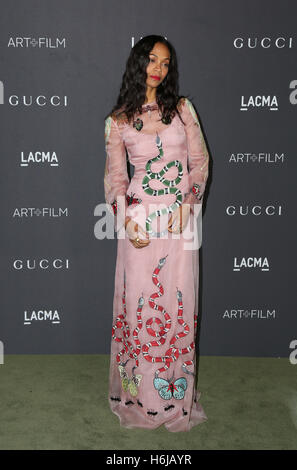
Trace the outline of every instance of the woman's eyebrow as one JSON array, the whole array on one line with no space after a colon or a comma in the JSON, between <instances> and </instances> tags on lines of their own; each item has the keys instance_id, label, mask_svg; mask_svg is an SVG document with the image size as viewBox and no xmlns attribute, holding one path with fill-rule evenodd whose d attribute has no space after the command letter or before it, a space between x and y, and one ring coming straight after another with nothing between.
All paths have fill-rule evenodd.
<instances>
[{"instance_id":1,"label":"woman's eyebrow","mask_svg":"<svg viewBox=\"0 0 297 470\"><path fill-rule=\"evenodd\" d=\"M150 53L150 55L154 55L155 57L159 57L153 53ZM170 60L171 59L167 57L162 60L168 60L166 59Z\"/></svg>"}]
</instances>

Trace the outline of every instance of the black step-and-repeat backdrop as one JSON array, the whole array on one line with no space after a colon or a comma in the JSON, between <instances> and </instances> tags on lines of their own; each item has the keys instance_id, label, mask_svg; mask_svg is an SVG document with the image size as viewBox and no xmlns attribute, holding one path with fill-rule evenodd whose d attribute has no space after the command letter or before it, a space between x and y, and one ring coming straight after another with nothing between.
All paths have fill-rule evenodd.
<instances>
[{"instance_id":1,"label":"black step-and-repeat backdrop","mask_svg":"<svg viewBox=\"0 0 297 470\"><path fill-rule=\"evenodd\" d=\"M180 78L180 93L188 95L197 109L210 153L210 173L203 213L203 242L200 251L200 318L199 351L201 355L224 355L290 357L297 347L297 322L295 306L295 219L297 78L296 59L297 48L296 29L297 4L293 1L167 0L42 0L2 0L0 20L1 218L1 295L0 344L5 354L110 353L113 295L117 240L101 237L99 228L104 200L103 176L105 163L104 118L115 102L131 47L142 37L151 34L161 34L174 44L178 54Z\"/></svg>"}]
</instances>

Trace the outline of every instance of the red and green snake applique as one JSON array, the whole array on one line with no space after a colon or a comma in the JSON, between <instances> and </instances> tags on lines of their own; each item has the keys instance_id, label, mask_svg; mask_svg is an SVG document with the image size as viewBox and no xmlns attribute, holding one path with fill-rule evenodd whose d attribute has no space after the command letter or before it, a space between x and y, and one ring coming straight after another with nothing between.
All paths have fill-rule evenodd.
<instances>
[{"instance_id":1,"label":"red and green snake applique","mask_svg":"<svg viewBox=\"0 0 297 470\"><path fill-rule=\"evenodd\" d=\"M174 375L168 380L159 377L159 374L170 368L172 362L176 361L180 355L186 354L193 350L195 346L195 340L190 343L187 347L177 349L174 345L178 339L186 336L190 332L190 328L183 318L183 304L181 291L177 289L178 311L177 319L179 324L183 327L183 331L176 334L170 339L170 348L166 351L164 356L153 356L149 354L150 347L161 346L166 342L167 334L170 330L171 326L171 318L165 308L155 303L155 299L161 297L164 293L164 289L158 278L159 273L166 261L167 254L165 257L160 259L158 265L154 271L152 277L153 283L157 286L159 290L151 295L149 299L149 303L150 307L162 313L165 320L165 327L158 317L150 317L146 322L146 327L148 334L158 339L142 345L142 351L143 355L146 360L152 363L157 363L162 362L166 364L156 371L153 383L162 399L168 400L172 398L183 399L187 385L187 381L185 377L180 377L174 381ZM190 372L186 367L194 364L194 360L183 361L182 369L186 374L195 375L194 372ZM194 336L196 335L197 321L197 313L194 316ZM152 328L153 323L159 327L159 332Z\"/></svg>"},{"instance_id":2,"label":"red and green snake applique","mask_svg":"<svg viewBox=\"0 0 297 470\"><path fill-rule=\"evenodd\" d=\"M171 161L165 165L161 171L156 173L151 170L151 165L161 159L164 154L161 140L157 132L156 143L160 153L154 158L147 161L145 169L147 174L142 181L142 187L146 194L153 196L160 196L170 194L174 194L176 197L176 201L169 206L160 210L156 210L149 215L146 220L146 230L149 235L153 237L163 237L168 231L168 229L158 232L152 230L151 225L153 220L158 217L164 215L174 212L182 203L182 193L179 189L175 187L181 180L183 175L183 168L181 162L178 160ZM170 180L163 177L172 166L178 167L178 175L174 180ZM166 188L157 190L158 189L153 189L149 186L150 180L156 179L166 186Z\"/></svg>"},{"instance_id":3,"label":"red and green snake applique","mask_svg":"<svg viewBox=\"0 0 297 470\"><path fill-rule=\"evenodd\" d=\"M124 291L122 296L122 300L124 313L117 316L115 324L112 327L112 338L117 342L122 342L124 347L116 356L116 360L118 364L118 367L122 381L122 387L125 392L129 391L133 397L137 396L142 375L138 374L134 374L134 370L139 366L139 361L138 357L141 350L141 345L138 336L139 332L142 327L142 319L141 315L144 302L143 294L139 299L136 313L137 317L137 326L133 332L133 336L136 347L134 348L132 344L128 339L130 336L130 329L126 319L127 312L126 309L126 303L125 299L126 291L125 272L124 275ZM125 368L129 358L124 362L121 361L121 357L126 354L136 362L132 369L132 374L130 378ZM118 329L122 330L124 336L116 337L116 330Z\"/></svg>"},{"instance_id":4,"label":"red and green snake applique","mask_svg":"<svg viewBox=\"0 0 297 470\"><path fill-rule=\"evenodd\" d=\"M122 381L122 387L125 392L129 391L132 396L137 396L142 375L133 373L139 365L139 356L141 349L144 358L151 363L165 363L163 367L159 368L155 373L154 380L154 386L161 398L168 400L173 397L177 399L182 399L187 386L187 381L185 377L181 377L175 380L173 375L169 380L159 377L159 374L168 370L173 362L177 360L180 355L185 355L194 349L197 326L197 314L194 315L194 340L187 346L183 348L179 348L175 347L175 342L179 339L188 335L190 331L190 326L183 320L183 307L182 292L177 288L178 311L177 316L178 323L183 327L184 330L172 336L169 342L170 346L166 351L164 356L152 356L149 352L150 347L157 347L163 345L166 341L167 335L171 328L171 317L164 307L156 303L156 299L160 297L164 294L164 290L163 286L158 278L160 272L166 261L167 255L160 259L158 265L153 272L152 279L153 283L158 287L158 291L151 294L148 302L151 308L162 313L165 320L165 326L160 318L156 317L151 317L147 319L146 324L147 333L157 339L141 345L138 337L139 332L143 325L142 316L142 311L144 303L143 294L139 299L136 313L137 317L137 326L133 332L134 341L136 346L134 347L129 340L130 334L130 329L126 319L126 306L125 299L126 285L124 276L124 291L122 296L122 300L124 313L117 316L116 321L112 328L112 338L118 342L122 342L124 347L117 354L116 359ZM194 364L194 360L188 360L183 362L182 367L183 372L190 375L195 375L195 373L188 370L187 367ZM132 374L130 378L125 367L130 358L135 359L135 364L132 369ZM116 336L116 329L122 330L123 336ZM127 355L128 359L124 362L120 361L123 355ZM157 324L158 332L152 327Z\"/></svg>"}]
</instances>

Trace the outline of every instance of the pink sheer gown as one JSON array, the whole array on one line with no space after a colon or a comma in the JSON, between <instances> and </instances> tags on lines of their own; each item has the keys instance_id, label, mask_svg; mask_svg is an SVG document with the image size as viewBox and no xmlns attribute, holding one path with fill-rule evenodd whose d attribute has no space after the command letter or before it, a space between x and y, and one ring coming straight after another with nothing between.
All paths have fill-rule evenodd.
<instances>
[{"instance_id":1,"label":"pink sheer gown","mask_svg":"<svg viewBox=\"0 0 297 470\"><path fill-rule=\"evenodd\" d=\"M153 429L163 425L171 432L188 431L194 426L208 419L200 402L201 393L197 387L195 344L198 314L199 249L201 245L201 210L208 173L209 157L197 115L189 98L181 97L177 106L184 123L182 123L177 113L169 124L162 122L156 101L142 106L142 111L135 116L134 123L128 123L123 113L110 115L105 121L105 138L106 160L104 179L105 198L109 211L113 214L117 239L117 255L114 290L108 401L111 409L118 417L122 427ZM126 234L123 223L127 214L149 234L150 243L145 248L135 248ZM182 233L171 233L167 228L170 215L182 204L190 204L191 210L187 224ZM127 155L130 164L134 165L134 176L129 180L127 168ZM190 191L194 183L200 186L200 199Z\"/></svg>"}]
</instances>

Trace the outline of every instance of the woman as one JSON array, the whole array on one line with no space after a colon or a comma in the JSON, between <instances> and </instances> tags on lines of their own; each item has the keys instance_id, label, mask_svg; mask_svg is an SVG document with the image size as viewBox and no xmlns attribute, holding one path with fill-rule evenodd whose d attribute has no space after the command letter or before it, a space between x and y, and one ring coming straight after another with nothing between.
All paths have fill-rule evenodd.
<instances>
[{"instance_id":1,"label":"woman","mask_svg":"<svg viewBox=\"0 0 297 470\"><path fill-rule=\"evenodd\" d=\"M188 431L195 425L208 419L199 401L201 394L195 384L195 343L198 311L198 248L189 248L189 237L196 220L196 206L201 209L208 173L208 163L209 157L196 113L189 98L178 96L178 76L176 52L171 44L161 36L151 35L141 39L131 50L117 103L105 120L106 162L104 180L106 202L114 215L118 234L109 383L109 402L111 409L119 418L122 426L128 428L156 428L164 424L168 431ZM130 182L127 170L126 149L130 163L134 166L134 174Z\"/></svg>"}]
</instances>

